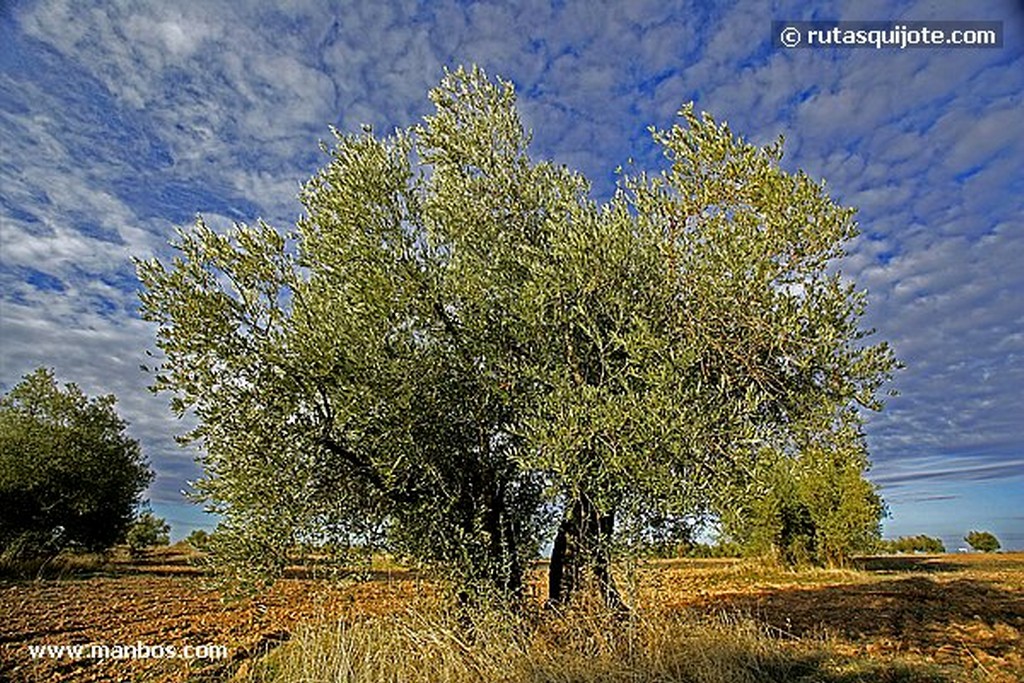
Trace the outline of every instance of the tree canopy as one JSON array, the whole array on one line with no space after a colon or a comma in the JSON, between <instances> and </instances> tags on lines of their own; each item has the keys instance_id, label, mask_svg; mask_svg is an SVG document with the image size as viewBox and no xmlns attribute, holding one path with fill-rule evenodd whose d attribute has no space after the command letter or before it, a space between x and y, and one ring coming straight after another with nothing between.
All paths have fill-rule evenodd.
<instances>
[{"instance_id":1,"label":"tree canopy","mask_svg":"<svg viewBox=\"0 0 1024 683\"><path fill-rule=\"evenodd\" d=\"M329 161L300 194L306 212L287 238L263 222L218 234L200 222L179 234L173 263L139 262L144 317L158 324L158 344L165 354L154 387L173 392L175 410L195 412L206 475L199 489L226 517L213 549L267 575L282 568L287 548L309 541L340 549L384 544L446 571L466 591L518 592L527 561L553 533L551 600L562 602L589 573L614 596L607 560L614 538L656 516L685 514L713 500L724 484L745 485L758 462L810 453L863 453L857 406L879 408L878 391L895 364L886 344L868 345L858 324L866 299L830 267L856 232L852 211L833 204L821 183L780 170L781 142L759 149L710 118L684 106L681 125L653 133L671 168L659 174L622 175L616 195L600 206L590 198L587 179L555 163L531 160L511 83L490 80L480 69L458 69L429 94L436 110L422 124L384 136L336 133Z\"/></svg>"},{"instance_id":2,"label":"tree canopy","mask_svg":"<svg viewBox=\"0 0 1024 683\"><path fill-rule=\"evenodd\" d=\"M130 551L134 555L140 555L153 546L169 545L170 540L170 526L165 519L158 517L150 510L146 510L141 513L127 531L125 538Z\"/></svg>"},{"instance_id":3,"label":"tree canopy","mask_svg":"<svg viewBox=\"0 0 1024 683\"><path fill-rule=\"evenodd\" d=\"M995 552L999 550L1001 545L996 536L990 532L986 531L982 531L972 530L963 538L974 550L982 552Z\"/></svg>"},{"instance_id":4,"label":"tree canopy","mask_svg":"<svg viewBox=\"0 0 1024 683\"><path fill-rule=\"evenodd\" d=\"M125 433L126 424L115 412L116 397L109 395L89 399L75 384L58 385L51 370L41 368L28 375L0 401L0 546L14 553L52 553L69 546L92 551L105 550L123 538L135 514L139 498L153 476L137 442Z\"/></svg>"}]
</instances>

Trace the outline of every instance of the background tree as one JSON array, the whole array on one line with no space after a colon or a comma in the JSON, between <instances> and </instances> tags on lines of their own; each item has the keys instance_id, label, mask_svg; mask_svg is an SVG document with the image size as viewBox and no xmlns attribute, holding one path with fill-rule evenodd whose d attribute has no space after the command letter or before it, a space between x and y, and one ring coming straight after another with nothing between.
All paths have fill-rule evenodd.
<instances>
[{"instance_id":1,"label":"background tree","mask_svg":"<svg viewBox=\"0 0 1024 683\"><path fill-rule=\"evenodd\" d=\"M981 552L995 552L999 550L1001 546L998 540L992 533L985 531L979 531L971 530L963 539L975 550Z\"/></svg>"},{"instance_id":2,"label":"background tree","mask_svg":"<svg viewBox=\"0 0 1024 683\"><path fill-rule=\"evenodd\" d=\"M58 385L52 371L40 368L28 375L0 400L0 543L9 553L50 554L67 547L96 551L105 550L125 536L142 492L152 477L138 443L125 434L126 424L115 412L115 397L111 395L88 399L75 384Z\"/></svg>"},{"instance_id":3,"label":"background tree","mask_svg":"<svg viewBox=\"0 0 1024 683\"><path fill-rule=\"evenodd\" d=\"M900 537L895 539L884 539L879 542L878 547L881 552L892 553L945 553L946 549L941 539L921 534L920 535Z\"/></svg>"},{"instance_id":4,"label":"background tree","mask_svg":"<svg viewBox=\"0 0 1024 683\"><path fill-rule=\"evenodd\" d=\"M206 531L202 529L194 529L185 540L193 549L205 552L208 548L210 540L210 534Z\"/></svg>"},{"instance_id":5,"label":"background tree","mask_svg":"<svg viewBox=\"0 0 1024 683\"><path fill-rule=\"evenodd\" d=\"M132 554L139 555L151 547L170 544L170 525L162 518L156 516L148 510L141 513L130 527L126 535L126 541Z\"/></svg>"},{"instance_id":6,"label":"background tree","mask_svg":"<svg viewBox=\"0 0 1024 683\"><path fill-rule=\"evenodd\" d=\"M728 536L742 545L748 555L769 555L789 565L810 563L836 566L844 564L852 555L873 552L880 541L880 523L885 509L874 486L863 477L868 461L859 439L852 439L853 450L809 448L795 458L766 458L756 466L754 475L741 486L724 486L728 494L721 507L723 527Z\"/></svg>"},{"instance_id":7,"label":"background tree","mask_svg":"<svg viewBox=\"0 0 1024 683\"><path fill-rule=\"evenodd\" d=\"M218 236L201 223L181 235L174 264L140 263L144 316L160 325L157 341L166 355L155 386L176 392L175 409L196 412L207 475L200 489L226 517L213 545L264 573L281 569L286 548L302 539L366 546L376 539L446 571L467 591L516 593L549 511L556 516L549 589L552 602L566 602L576 587L592 577L610 602L617 599L608 565L616 536L654 516L669 519L691 514L720 485L750 471L762 456L779 458L856 449L857 419L851 404L877 408L876 392L894 365L887 347L862 343L863 296L827 269L855 232L851 211L835 206L818 183L780 170L781 144L760 149L735 138L727 128L684 108L685 126L654 134L672 163L670 172L626 178L608 205L596 206L582 175L530 158L511 83L490 82L481 70L450 72L430 95L436 111L423 124L383 139L339 134L329 162L301 194L305 212L292 242L262 223Z\"/></svg>"}]
</instances>

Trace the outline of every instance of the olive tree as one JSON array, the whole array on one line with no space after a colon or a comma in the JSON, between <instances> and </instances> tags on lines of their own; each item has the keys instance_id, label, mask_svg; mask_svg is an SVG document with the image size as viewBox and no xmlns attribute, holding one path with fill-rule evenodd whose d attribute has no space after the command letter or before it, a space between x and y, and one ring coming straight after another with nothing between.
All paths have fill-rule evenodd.
<instances>
[{"instance_id":1,"label":"olive tree","mask_svg":"<svg viewBox=\"0 0 1024 683\"><path fill-rule=\"evenodd\" d=\"M867 346L858 323L864 297L827 268L855 232L851 211L835 206L820 183L780 170L781 143L758 149L733 136L727 128L684 107L682 125L655 134L671 166L659 175L624 176L613 199L598 206L584 177L554 163L531 160L512 85L463 69L448 74L430 95L436 110L422 124L387 136L337 134L329 162L301 193L305 212L288 238L263 223L217 234L201 222L180 234L173 263L139 262L144 317L159 324L158 343L165 355L154 387L175 393L174 409L195 412L207 475L199 490L226 518L217 538L226 556L247 560L234 566L269 576L282 568L289 548L307 541L342 548L379 542L449 572L464 595L482 591L516 594L546 528L554 536L549 588L551 601L562 603L591 576L610 602L618 600L608 565L616 534L653 517L683 516L766 457L794 457L811 447L840 440L853 403L877 408L876 392L894 363L885 345Z\"/></svg>"},{"instance_id":2,"label":"olive tree","mask_svg":"<svg viewBox=\"0 0 1024 683\"><path fill-rule=\"evenodd\" d=\"M102 552L123 538L133 519L141 494L153 477L138 443L125 433L126 423L116 414L113 394L90 399L74 384L59 385L50 369L38 368L0 398L0 549L15 554L53 554L67 547Z\"/></svg>"},{"instance_id":3,"label":"olive tree","mask_svg":"<svg viewBox=\"0 0 1024 683\"><path fill-rule=\"evenodd\" d=\"M1001 546L996 536L990 532L971 530L963 539L975 550L981 552L995 552L999 550Z\"/></svg>"},{"instance_id":4,"label":"olive tree","mask_svg":"<svg viewBox=\"0 0 1024 683\"><path fill-rule=\"evenodd\" d=\"M868 464L862 439L847 433L847 443L824 448L819 445L808 448L794 457L765 457L756 464L754 470L722 488L729 493L721 498L720 507L722 527L728 537L739 543L748 554L773 557L786 564L796 565L809 563L842 566L854 555L873 552L881 540L880 524L885 508L875 486L864 477Z\"/></svg>"},{"instance_id":5,"label":"olive tree","mask_svg":"<svg viewBox=\"0 0 1024 683\"><path fill-rule=\"evenodd\" d=\"M290 242L266 225L239 226L228 235L217 235L200 222L175 244L181 255L169 268L155 261L139 264L144 316L159 323L158 342L165 356L154 387L175 392L174 410L195 412L200 427L186 437L201 442L206 476L197 487L226 519L211 544L237 578L247 580L273 576L283 568L290 548L309 543L339 552L385 546L447 572L465 597L474 592L519 593L527 561L537 553L542 477L516 463L524 438L513 429L516 416L511 394L487 373L497 351L461 322L471 307L486 305L487 291L478 300L454 298L450 248L433 237L463 199L445 194L446 174L440 163L432 175L412 166L414 132L399 132L389 137L338 134L330 162L302 191L305 214ZM430 150L424 144L415 150L424 164L433 155L469 153L463 149L479 142L457 135ZM454 74L433 94L438 100L472 84L467 74ZM510 99L511 91L479 83L474 83L476 98ZM475 154L495 154L491 145Z\"/></svg>"},{"instance_id":6,"label":"olive tree","mask_svg":"<svg viewBox=\"0 0 1024 683\"><path fill-rule=\"evenodd\" d=\"M136 520L128 530L125 538L130 552L134 556L140 556L148 549L154 546L164 546L170 544L170 526L165 519L158 517L150 510L146 510L140 513Z\"/></svg>"}]
</instances>

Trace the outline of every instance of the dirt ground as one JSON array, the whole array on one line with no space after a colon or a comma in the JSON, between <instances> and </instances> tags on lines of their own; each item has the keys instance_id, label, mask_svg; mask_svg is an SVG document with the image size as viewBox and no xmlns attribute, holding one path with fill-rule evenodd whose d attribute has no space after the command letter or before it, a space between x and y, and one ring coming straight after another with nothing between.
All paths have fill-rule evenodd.
<instances>
[{"instance_id":1,"label":"dirt ground","mask_svg":"<svg viewBox=\"0 0 1024 683\"><path fill-rule=\"evenodd\" d=\"M1024 553L958 554L863 558L848 570L773 571L730 561L681 561L664 563L658 571L641 573L642 599L666 607L696 607L728 615L749 616L764 624L768 632L786 640L819 639L839 653L853 657L923 664L936 667L941 680L1024 681Z\"/></svg>"},{"instance_id":2,"label":"dirt ground","mask_svg":"<svg viewBox=\"0 0 1024 683\"><path fill-rule=\"evenodd\" d=\"M270 592L258 598L225 603L216 592L204 588L201 576L172 548L143 562L120 566L115 571L74 578L0 582L0 681L225 681L247 661L287 639L298 622L308 619L345 619L403 609L410 601L431 595L431 586L408 571L378 571L370 582L340 585L297 576L280 580ZM927 664L943 680L1024 681L1024 553L989 555L968 554L864 559L848 570L790 572L733 560L677 560L656 562L639 569L632 584L634 601L645 608L691 610L734 618L755 618L773 636L783 640L821 642L843 656ZM226 658L155 656L171 645L179 655L186 646L213 654L208 645L225 646ZM38 647L85 645L81 655ZM108 646L106 657L91 653L92 644Z\"/></svg>"},{"instance_id":3,"label":"dirt ground","mask_svg":"<svg viewBox=\"0 0 1024 683\"><path fill-rule=\"evenodd\" d=\"M267 593L255 598L225 601L218 592L205 586L201 575L179 548L162 549L143 562L115 563L113 570L83 577L0 583L0 681L226 681L244 661L260 655L287 639L298 621L313 618L339 619L391 611L432 590L426 582L401 569L376 573L370 581L342 584L307 578L283 578ZM33 646L86 645L82 655L44 651L33 656ZM198 648L205 657L186 656L185 647ZM225 646L227 656L222 658L211 646ZM92 644L112 648L92 655ZM167 646L173 646L178 657L165 657ZM113 650L113 646L135 646L135 652L129 649ZM150 647L151 653L138 648L139 644Z\"/></svg>"}]
</instances>

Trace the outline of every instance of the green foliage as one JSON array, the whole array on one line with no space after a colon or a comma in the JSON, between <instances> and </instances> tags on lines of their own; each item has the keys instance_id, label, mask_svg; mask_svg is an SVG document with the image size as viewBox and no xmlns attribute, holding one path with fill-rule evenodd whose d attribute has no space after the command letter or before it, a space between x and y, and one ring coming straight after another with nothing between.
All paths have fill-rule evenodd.
<instances>
[{"instance_id":1,"label":"green foliage","mask_svg":"<svg viewBox=\"0 0 1024 683\"><path fill-rule=\"evenodd\" d=\"M194 550L205 551L208 549L211 537L209 533L202 529L195 529L187 536L185 540Z\"/></svg>"},{"instance_id":2,"label":"green foliage","mask_svg":"<svg viewBox=\"0 0 1024 683\"><path fill-rule=\"evenodd\" d=\"M971 530L963 539L975 550L982 552L995 552L999 550L1001 545L996 537L991 532Z\"/></svg>"},{"instance_id":3,"label":"green foliage","mask_svg":"<svg viewBox=\"0 0 1024 683\"><path fill-rule=\"evenodd\" d=\"M605 567L616 531L636 530L653 518L680 518L709 502L713 492L751 472L762 456L814 459L823 475L849 469L824 454L857 451L855 403L877 409L877 391L895 364L886 345L866 346L858 323L865 297L826 268L856 231L851 211L834 205L820 183L780 170L781 144L759 149L733 136L727 127L683 108L684 125L654 134L672 166L663 175L626 177L607 206L590 201L585 178L560 166L530 159L511 84L459 69L429 94L436 110L422 124L384 138L338 134L327 165L301 192L305 213L287 239L263 223L216 234L201 222L180 234L174 263L139 262L144 318L159 324L158 343L165 355L154 388L173 392L175 409L195 413L200 426L187 437L201 444L206 475L198 490L225 518L213 551L245 571L268 577L282 570L288 547L307 545L366 550L380 544L446 572L463 591L515 593L553 513L560 517L555 554L570 586L583 566ZM829 554L852 515L839 493L840 515L808 492L804 503L823 532L822 552Z\"/></svg>"},{"instance_id":4,"label":"green foliage","mask_svg":"<svg viewBox=\"0 0 1024 683\"><path fill-rule=\"evenodd\" d=\"M145 316L161 324L158 340L166 358L155 387L176 391L175 409L195 411L201 426L188 437L202 443L207 476L198 488L226 518L210 546L231 577L247 582L281 572L291 547L329 547L339 554L370 551L380 544L447 573L457 585L482 591L517 592L527 560L536 555L542 481L536 473L522 470L514 459L524 440L514 430L510 394L487 374L488 344L458 318L483 301L459 299L470 282L458 278L450 248L430 235L464 219L456 213L464 191L485 192L470 179L459 185L449 175L463 171L465 155L489 155L492 150L479 148L484 134L513 156L517 131L512 118L490 121L486 132L448 119L435 124L436 136L416 149L419 159L439 159L430 178L411 167L412 136L403 132L379 141L371 135L338 135L329 163L302 191L306 211L291 246L269 226L238 227L229 235L217 235L201 223L180 237L181 257L168 269L156 262L140 264ZM467 98L472 107L498 107L511 98L511 88L477 86ZM434 95L441 113L453 92L470 84L468 74L452 75ZM518 185L530 192L534 179L522 177Z\"/></svg>"},{"instance_id":5,"label":"green foliage","mask_svg":"<svg viewBox=\"0 0 1024 683\"><path fill-rule=\"evenodd\" d=\"M152 476L137 442L125 434L126 423L114 412L115 398L111 395L89 399L73 384L59 385L50 370L37 369L0 399L0 519L0 547L15 555L51 555L64 548L104 551L123 537L133 518L134 509Z\"/></svg>"},{"instance_id":6,"label":"green foliage","mask_svg":"<svg viewBox=\"0 0 1024 683\"><path fill-rule=\"evenodd\" d=\"M127 532L126 541L132 554L137 555L154 546L167 545L170 541L170 525L162 518L155 516L152 512L147 510L138 516Z\"/></svg>"},{"instance_id":7,"label":"green foliage","mask_svg":"<svg viewBox=\"0 0 1024 683\"><path fill-rule=\"evenodd\" d=\"M878 551L885 553L946 553L945 547L940 539L921 534L920 535L900 537L896 539L883 539L878 542Z\"/></svg>"},{"instance_id":8,"label":"green foliage","mask_svg":"<svg viewBox=\"0 0 1024 683\"><path fill-rule=\"evenodd\" d=\"M748 483L746 492L736 491L722 519L727 533L742 544L748 554L773 556L788 565L815 564L842 565L854 554L872 552L880 538L880 522L884 512L884 506L875 488L862 474L868 465L866 455L856 435L847 434L851 448L845 449L838 442L830 448L815 446L806 449L796 457L763 458Z\"/></svg>"},{"instance_id":9,"label":"green foliage","mask_svg":"<svg viewBox=\"0 0 1024 683\"><path fill-rule=\"evenodd\" d=\"M726 527L730 536L740 540L747 554L758 555L773 555L786 564L794 565L812 562L817 556L817 537L815 525L807 503L801 494L803 489L799 484L796 465L790 459L779 459L767 467L768 471L757 476L755 480L761 490L746 507L732 511L732 516L726 518Z\"/></svg>"}]
</instances>

